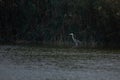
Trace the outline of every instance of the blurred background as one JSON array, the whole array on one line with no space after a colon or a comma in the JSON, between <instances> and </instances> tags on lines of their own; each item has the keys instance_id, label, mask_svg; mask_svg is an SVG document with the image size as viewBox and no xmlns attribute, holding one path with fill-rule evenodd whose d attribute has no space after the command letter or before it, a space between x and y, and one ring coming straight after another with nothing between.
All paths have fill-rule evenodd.
<instances>
[{"instance_id":1,"label":"blurred background","mask_svg":"<svg viewBox=\"0 0 120 80\"><path fill-rule=\"evenodd\" d=\"M69 37L69 33L74 33L76 38L80 40L82 42L81 46L84 47L114 47L119 48L120 46L120 0L0 0L0 43L12 43L19 44L24 43L22 44L31 43L39 43L39 45L43 45L47 44L54 45L63 45L68 46L73 44L71 37L70 35Z\"/></svg>"}]
</instances>

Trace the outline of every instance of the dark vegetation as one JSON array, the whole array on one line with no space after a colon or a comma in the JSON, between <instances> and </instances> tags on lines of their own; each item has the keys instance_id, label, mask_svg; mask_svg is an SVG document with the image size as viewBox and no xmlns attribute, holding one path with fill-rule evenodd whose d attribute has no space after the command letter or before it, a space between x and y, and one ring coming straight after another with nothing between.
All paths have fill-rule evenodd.
<instances>
[{"instance_id":1,"label":"dark vegetation","mask_svg":"<svg viewBox=\"0 0 120 80\"><path fill-rule=\"evenodd\" d=\"M82 41L82 46L93 47L101 46L112 47L120 47L120 0L0 0L0 42L3 43L7 43L5 42L12 43L35 43L52 44L69 45L71 41L71 37L67 35L72 32L76 34L77 38Z\"/></svg>"}]
</instances>

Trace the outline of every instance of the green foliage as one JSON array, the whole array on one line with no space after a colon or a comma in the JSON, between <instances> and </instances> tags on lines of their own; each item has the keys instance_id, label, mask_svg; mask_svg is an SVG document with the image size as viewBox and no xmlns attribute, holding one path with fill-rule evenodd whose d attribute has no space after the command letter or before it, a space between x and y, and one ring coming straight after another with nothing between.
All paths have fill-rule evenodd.
<instances>
[{"instance_id":1,"label":"green foliage","mask_svg":"<svg viewBox=\"0 0 120 80\"><path fill-rule=\"evenodd\" d=\"M59 42L61 43L70 41L70 37L67 35L71 32L75 33L82 42L88 46L90 46L93 42L97 45L104 45L115 46L120 45L120 26L119 28L120 22L120 1L118 0L8 0L10 1L5 0L1 0L0 3L0 41L3 42L11 41L14 42L18 40L36 41L45 42Z\"/></svg>"}]
</instances>

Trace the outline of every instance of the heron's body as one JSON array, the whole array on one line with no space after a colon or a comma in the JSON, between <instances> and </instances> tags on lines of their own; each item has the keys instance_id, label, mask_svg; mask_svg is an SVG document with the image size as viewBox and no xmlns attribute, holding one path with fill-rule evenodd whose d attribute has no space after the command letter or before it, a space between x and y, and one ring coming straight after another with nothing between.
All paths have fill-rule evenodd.
<instances>
[{"instance_id":1,"label":"heron's body","mask_svg":"<svg viewBox=\"0 0 120 80\"><path fill-rule=\"evenodd\" d=\"M80 41L76 39L75 38L73 33L68 34L71 35L73 40L73 42L74 42L76 47L79 45Z\"/></svg>"}]
</instances>

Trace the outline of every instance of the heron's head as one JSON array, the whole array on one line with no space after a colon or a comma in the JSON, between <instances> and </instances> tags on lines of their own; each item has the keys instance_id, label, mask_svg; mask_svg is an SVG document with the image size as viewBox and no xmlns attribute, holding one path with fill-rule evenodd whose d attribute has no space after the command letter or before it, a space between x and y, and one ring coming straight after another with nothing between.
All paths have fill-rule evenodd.
<instances>
[{"instance_id":1,"label":"heron's head","mask_svg":"<svg viewBox=\"0 0 120 80\"><path fill-rule=\"evenodd\" d=\"M71 35L75 35L72 33L68 34Z\"/></svg>"}]
</instances>

